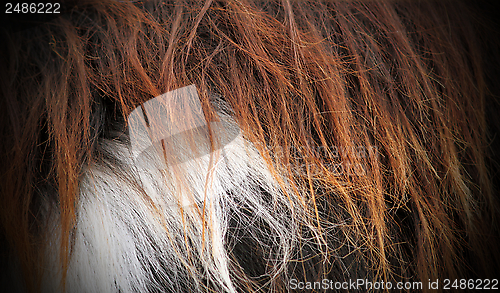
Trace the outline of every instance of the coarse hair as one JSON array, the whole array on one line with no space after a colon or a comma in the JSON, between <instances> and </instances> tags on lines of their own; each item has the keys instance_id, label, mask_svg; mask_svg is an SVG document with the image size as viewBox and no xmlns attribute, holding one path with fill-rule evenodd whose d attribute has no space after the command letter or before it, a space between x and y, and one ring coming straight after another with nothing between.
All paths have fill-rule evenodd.
<instances>
[{"instance_id":1,"label":"coarse hair","mask_svg":"<svg viewBox=\"0 0 500 293\"><path fill-rule=\"evenodd\" d=\"M364 278L375 281L454 279L492 276L498 267L498 196L494 148L498 143L493 138L500 124L489 115L499 108L494 86L489 86L498 45L488 41L488 22L463 1L256 1L249 0L145 2L85 0L60 17L27 30L4 34L1 79L1 221L3 234L24 275L28 292L50 287L69 292L93 291L76 281L85 273L92 279L101 265L107 281L107 291L224 291L228 292L287 291L290 278L310 281ZM241 132L226 151L226 164L213 176L193 165L189 171L174 167L172 174L140 173L131 158L127 116L149 99L189 85L195 85L204 111L228 121ZM205 197L195 208L186 208L176 196L191 184ZM217 180L219 198L209 198L205 180ZM107 260L101 249L109 243L117 252ZM162 206L171 193L173 205ZM211 156L208 170L218 167ZM52 277L57 286L43 285Z\"/></svg>"}]
</instances>

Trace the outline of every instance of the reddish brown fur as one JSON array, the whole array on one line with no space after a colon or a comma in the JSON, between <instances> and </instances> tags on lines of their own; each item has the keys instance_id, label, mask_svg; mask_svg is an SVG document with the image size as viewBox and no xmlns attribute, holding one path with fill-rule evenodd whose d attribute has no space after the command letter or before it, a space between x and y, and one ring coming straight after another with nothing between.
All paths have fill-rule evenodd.
<instances>
[{"instance_id":1,"label":"reddish brown fur","mask_svg":"<svg viewBox=\"0 0 500 293\"><path fill-rule=\"evenodd\" d=\"M47 183L56 190L61 218L61 266L66 267L71 256L71 231L75 222L79 177L84 166L93 159L92 152L96 139L92 124L93 97L97 92L117 105L117 114L125 117L137 106L154 96L191 83L195 83L206 105L208 91L217 92L232 106L235 117L247 139L255 143L273 171L288 178L298 190L308 190L302 201L312 223L321 228L327 222L349 221L341 231L347 241L357 246L376 279L412 278L420 280L489 275L495 263L500 263L495 245L498 236L497 215L497 192L494 187L488 146L491 140L486 113L491 98L486 79L486 48L472 11L461 1L332 1L323 3L295 1L271 2L266 6L247 1L166 4L154 16L133 4L114 1L87 1L72 13L30 30L11 35L8 58L2 58L2 124L2 172L1 223L10 245L15 249L33 290L37 289L43 259L40 247L46 243L39 236L45 225L37 214L39 185ZM379 151L360 158L354 152L343 152L338 159L333 152L319 153L318 146L326 149L336 145L341 149L356 146L377 146ZM327 164L340 161L366 166L366 174L334 174ZM336 203L342 211L326 213L316 204L318 200ZM40 160L50 160L50 170L40 171ZM307 166L304 174L296 175L293 167ZM326 257L332 257L336 251L325 251ZM291 152L291 146L300 148L298 153ZM44 128L49 137L39 137Z\"/></svg>"}]
</instances>

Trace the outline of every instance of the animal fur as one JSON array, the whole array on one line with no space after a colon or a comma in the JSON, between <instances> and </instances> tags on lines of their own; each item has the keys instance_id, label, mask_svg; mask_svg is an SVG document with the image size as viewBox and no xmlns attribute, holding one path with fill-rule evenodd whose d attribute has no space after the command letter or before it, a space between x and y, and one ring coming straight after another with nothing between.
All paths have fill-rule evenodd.
<instances>
[{"instance_id":1,"label":"animal fur","mask_svg":"<svg viewBox=\"0 0 500 293\"><path fill-rule=\"evenodd\" d=\"M498 75L498 44L488 18L463 1L202 1L106 1L81 1L59 17L23 30L3 32L2 59L1 139L2 143L1 219L3 283L18 292L291 292L296 282L347 282L360 279L372 282L428 282L438 279L494 279L498 268L498 169L495 151L498 144L498 86L493 82ZM171 117L156 117L147 113L155 98L176 91L195 91L204 127L192 121L185 104ZM136 152L133 116L150 125L156 121L162 130L181 129L167 141L157 140L148 153Z\"/></svg>"}]
</instances>

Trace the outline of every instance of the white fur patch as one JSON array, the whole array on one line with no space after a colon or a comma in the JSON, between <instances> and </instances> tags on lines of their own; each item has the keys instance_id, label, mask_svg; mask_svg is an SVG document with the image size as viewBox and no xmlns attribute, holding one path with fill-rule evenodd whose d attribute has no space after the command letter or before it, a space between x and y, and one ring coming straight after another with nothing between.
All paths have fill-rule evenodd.
<instances>
[{"instance_id":1,"label":"white fur patch","mask_svg":"<svg viewBox=\"0 0 500 293\"><path fill-rule=\"evenodd\" d=\"M264 221L268 227L279 253L269 256L269 263L273 263L269 275L277 273L290 257L298 228L291 216L293 212L289 201L277 186L258 151L239 134L232 141L211 153L162 169L155 165L137 167L131 147L112 141L103 142L108 150L120 163L115 166L90 165L81 181L76 226L66 284L66 292L144 292L151 288L168 292L201 291L207 283L218 291L237 292L229 268L228 248L225 242L228 225L229 209L236 211L243 209L251 211L251 216L240 216L236 221L243 227L254 221ZM43 286L44 292L59 292L61 276L58 258L57 218L49 232L51 242L47 254L47 268ZM227 116L221 115L225 128L240 133L236 123ZM183 148L186 153L192 152L190 148ZM267 193L267 199L263 196L262 189Z\"/></svg>"}]
</instances>

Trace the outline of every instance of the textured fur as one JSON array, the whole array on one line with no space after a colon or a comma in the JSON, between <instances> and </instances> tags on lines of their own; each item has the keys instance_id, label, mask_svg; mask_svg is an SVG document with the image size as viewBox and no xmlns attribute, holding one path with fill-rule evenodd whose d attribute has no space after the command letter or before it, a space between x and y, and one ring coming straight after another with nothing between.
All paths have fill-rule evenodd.
<instances>
[{"instance_id":1,"label":"textured fur","mask_svg":"<svg viewBox=\"0 0 500 293\"><path fill-rule=\"evenodd\" d=\"M0 64L0 112L0 162L0 233L2 284L14 284L13 292L289 292L297 282L351 282L359 279L374 282L423 282L428 292L427 280L493 278L500 264L498 210L498 109L499 43L489 23L466 1L371 1L209 0L143 1L85 0L56 17L28 28L2 32ZM175 92L191 92L193 100L174 100Z\"/></svg>"},{"instance_id":2,"label":"textured fur","mask_svg":"<svg viewBox=\"0 0 500 293\"><path fill-rule=\"evenodd\" d=\"M254 239L258 241L269 233L275 250L265 256L275 269L266 273L273 275L279 273L280 267L289 260L295 244L298 226L292 215L292 207L267 168L257 150L239 134L230 144L214 152L173 167L180 168L183 178L175 178L174 173L152 167L148 168L136 166L129 144L106 140L99 142L112 163L87 166L81 181L77 219L72 246L72 258L68 269L67 292L145 292L143 290L176 292L185 291L195 292L208 285L218 291L237 292L232 282L227 248L231 249L226 238L231 213L234 225L239 229L250 229L254 222L266 224L268 231L254 231L262 234ZM48 245L51 268L44 277L44 292L55 292L60 285L61 274L58 268L58 245ZM53 228L47 232L52 243L58 243L57 218L52 216ZM238 126L233 121L226 124L232 126L234 133ZM227 115L223 120L230 121Z\"/></svg>"}]
</instances>

